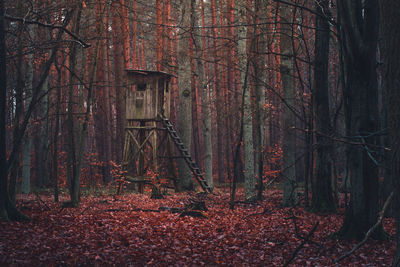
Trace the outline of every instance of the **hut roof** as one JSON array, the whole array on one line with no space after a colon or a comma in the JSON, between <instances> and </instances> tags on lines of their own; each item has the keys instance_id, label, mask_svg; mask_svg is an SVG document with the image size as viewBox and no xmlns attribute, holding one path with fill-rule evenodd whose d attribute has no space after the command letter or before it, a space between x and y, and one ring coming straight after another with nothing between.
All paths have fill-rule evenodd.
<instances>
[{"instance_id":1,"label":"hut roof","mask_svg":"<svg viewBox=\"0 0 400 267\"><path fill-rule=\"evenodd\" d=\"M167 73L168 72L158 71L149 70L131 69L126 69L126 72L129 74L136 76L146 77L146 76L150 78L152 76L164 78L167 78L176 77L175 75Z\"/></svg>"}]
</instances>

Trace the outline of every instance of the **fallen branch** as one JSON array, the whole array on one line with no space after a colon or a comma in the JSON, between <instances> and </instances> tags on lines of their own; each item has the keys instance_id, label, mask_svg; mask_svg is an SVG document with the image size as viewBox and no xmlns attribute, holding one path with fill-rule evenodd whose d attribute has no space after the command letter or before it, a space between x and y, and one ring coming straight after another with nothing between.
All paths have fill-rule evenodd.
<instances>
[{"instance_id":1,"label":"fallen branch","mask_svg":"<svg viewBox=\"0 0 400 267\"><path fill-rule=\"evenodd\" d=\"M159 210L151 209L144 209L137 208L133 209L107 209L103 211L108 212L159 212L162 210L158 209Z\"/></svg>"},{"instance_id":2,"label":"fallen branch","mask_svg":"<svg viewBox=\"0 0 400 267\"><path fill-rule=\"evenodd\" d=\"M42 200L37 192L35 192L35 196L38 198L39 202L40 203L41 203L45 206L47 211L50 211L51 210L49 206Z\"/></svg>"},{"instance_id":3,"label":"fallen branch","mask_svg":"<svg viewBox=\"0 0 400 267\"><path fill-rule=\"evenodd\" d=\"M320 222L317 222L309 233L304 239L302 243L298 246L292 254L291 258L282 266L284 267L288 266L295 258L298 253L309 240L312 236L318 227L319 223Z\"/></svg>"},{"instance_id":4,"label":"fallen branch","mask_svg":"<svg viewBox=\"0 0 400 267\"><path fill-rule=\"evenodd\" d=\"M334 260L334 263L337 263L346 258L352 254L358 249L366 243L366 242L378 226L381 224L384 217L385 212L393 198L394 192L392 191L390 195L387 198L382 209L379 214L378 220L368 231L365 236L363 240L356 245L349 251L341 256Z\"/></svg>"},{"instance_id":5,"label":"fallen branch","mask_svg":"<svg viewBox=\"0 0 400 267\"><path fill-rule=\"evenodd\" d=\"M256 213L253 213L248 215L242 218L245 219L246 219L252 216L262 215L272 212L267 208L265 208L264 211Z\"/></svg>"},{"instance_id":6,"label":"fallen branch","mask_svg":"<svg viewBox=\"0 0 400 267\"><path fill-rule=\"evenodd\" d=\"M297 216L293 213L293 209L290 210L292 216L285 219L292 219L294 224L295 232L297 238L304 240L307 238L305 237L304 237L299 233L297 223L297 218L299 218L300 217L295 217ZM320 249L324 247L320 244L312 240L308 240L309 243L318 246Z\"/></svg>"}]
</instances>

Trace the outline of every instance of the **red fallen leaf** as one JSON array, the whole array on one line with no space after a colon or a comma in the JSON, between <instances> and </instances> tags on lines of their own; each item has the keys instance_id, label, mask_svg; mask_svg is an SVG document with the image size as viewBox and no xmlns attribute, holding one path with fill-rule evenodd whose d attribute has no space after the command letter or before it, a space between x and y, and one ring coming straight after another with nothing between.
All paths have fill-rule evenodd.
<instances>
[{"instance_id":1,"label":"red fallen leaf","mask_svg":"<svg viewBox=\"0 0 400 267\"><path fill-rule=\"evenodd\" d=\"M265 192L266 196L259 207L240 205L232 212L225 201L229 198L229 191L220 190L219 195L211 195L208 205L208 220L187 219L177 220L176 215L168 212L157 213L135 212L122 212L106 213L104 209L129 210L137 208L146 209L157 209L161 206L182 207L189 197L185 194L175 194L162 200L151 200L147 195L129 194L120 196L116 202L112 197L94 197L82 198L82 208L60 211L50 198L41 197L52 210L43 212L41 206L32 202L31 216L35 222L27 223L5 223L0 220L0 266L22 263L27 266L37 266L49 264L53 262L72 266L79 265L90 266L101 260L101 265L134 266L152 265L163 266L191 262L195 265L204 265L259 266L282 266L302 241L296 235L292 221L284 218L290 217L290 210L279 208L282 193L276 190ZM299 218L297 221L299 232L305 235L318 219L322 225L315 233L311 240L322 245L326 249L320 250L318 246L308 243L298 254L293 263L299 266L334 266L330 260L351 248L354 244L350 242L325 239L327 235L339 228L343 219L341 215L318 215L309 213L302 208L298 208L293 212ZM377 264L389 266L395 251L393 241L371 242L342 264L358 266ZM271 212L263 216L252 216L245 220L242 218L253 213L262 212L266 207ZM393 219L387 219L385 226L389 232L395 231ZM238 197L243 198L243 191L239 190ZM32 200L38 199L34 196Z\"/></svg>"}]
</instances>

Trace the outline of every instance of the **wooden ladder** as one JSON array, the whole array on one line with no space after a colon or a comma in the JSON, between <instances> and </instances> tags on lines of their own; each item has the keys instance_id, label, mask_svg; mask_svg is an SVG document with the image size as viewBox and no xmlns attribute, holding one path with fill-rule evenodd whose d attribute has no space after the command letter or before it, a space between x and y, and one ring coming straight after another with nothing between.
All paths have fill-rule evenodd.
<instances>
[{"instance_id":1,"label":"wooden ladder","mask_svg":"<svg viewBox=\"0 0 400 267\"><path fill-rule=\"evenodd\" d=\"M181 155L187 164L194 176L197 181L205 192L211 193L212 191L199 168L195 162L193 160L189 153L175 129L171 122L163 114L159 114L159 115L161 119L162 123L168 132L179 151Z\"/></svg>"}]
</instances>

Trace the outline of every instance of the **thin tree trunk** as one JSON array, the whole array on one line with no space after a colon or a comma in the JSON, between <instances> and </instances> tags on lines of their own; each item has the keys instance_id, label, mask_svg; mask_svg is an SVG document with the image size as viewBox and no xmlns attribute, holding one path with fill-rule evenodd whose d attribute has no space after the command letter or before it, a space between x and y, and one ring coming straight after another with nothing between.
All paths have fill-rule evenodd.
<instances>
[{"instance_id":1,"label":"thin tree trunk","mask_svg":"<svg viewBox=\"0 0 400 267\"><path fill-rule=\"evenodd\" d=\"M58 139L60 124L60 117L59 115L61 111L61 70L57 68L57 81L56 102L56 106L55 113L56 111L55 121L56 119L55 126L53 142L53 146L52 167L52 180L54 184L54 198L55 202L59 202L59 197L58 176Z\"/></svg>"},{"instance_id":2,"label":"thin tree trunk","mask_svg":"<svg viewBox=\"0 0 400 267\"><path fill-rule=\"evenodd\" d=\"M74 117L74 113L76 109L74 106L75 101L74 92L75 87L74 83L75 79L74 75L70 74L68 97L68 110L67 117L68 137L67 164L67 168L70 170L66 173L69 175L68 180L71 181L70 187L71 205L76 207L80 201L80 178L77 174L80 167L76 158L77 154L76 150L77 148L75 139L76 137L76 129ZM77 49L77 44L72 44L70 55L70 66L69 68L71 73L75 73L77 61L76 59ZM79 33L79 27L82 9L81 5L78 11L75 15L73 29L75 33Z\"/></svg>"},{"instance_id":3,"label":"thin tree trunk","mask_svg":"<svg viewBox=\"0 0 400 267\"><path fill-rule=\"evenodd\" d=\"M255 186L254 163L254 152L253 131L252 120L251 97L250 86L248 86L246 77L248 69L247 64L248 66L247 43L247 26L244 25L247 23L246 1L237 1L237 15L240 26L238 28L238 65L240 73L240 84L244 91L243 110L244 108L243 119L243 145L244 149L245 185L244 183L245 191L245 199L251 201L255 200Z\"/></svg>"},{"instance_id":4,"label":"thin tree trunk","mask_svg":"<svg viewBox=\"0 0 400 267\"><path fill-rule=\"evenodd\" d=\"M22 181L21 186L21 191L24 195L30 193L31 171L31 155L32 139L29 135L29 133L26 133L24 138L23 153ZM34 69L33 62L34 58L32 53L27 55L27 59L26 82L27 86L26 95L25 105L27 108L30 104L33 87L33 75ZM29 30L31 38L35 39L35 33L34 26L30 25Z\"/></svg>"},{"instance_id":5,"label":"thin tree trunk","mask_svg":"<svg viewBox=\"0 0 400 267\"><path fill-rule=\"evenodd\" d=\"M20 135L22 120L23 122L23 89L24 85L23 70L23 48L22 43L23 23L19 21L18 25L17 62L17 67L15 95L15 113L13 135L13 145L17 150L17 156L14 161L12 165L10 173L9 192L9 196L11 201L15 204L16 194L16 184L18 176L20 166L21 154L21 149L20 144L17 143L18 137ZM23 13L22 6L22 1L20 0L17 3L17 11Z\"/></svg>"},{"instance_id":6,"label":"thin tree trunk","mask_svg":"<svg viewBox=\"0 0 400 267\"><path fill-rule=\"evenodd\" d=\"M196 6L196 0L191 0L191 20L194 27L194 46L196 53L196 57L198 80L198 88L201 92L201 105L202 117L201 126L203 137L204 159L204 175L206 180L208 184L211 189L213 188L212 165L212 153L211 130L211 115L209 93L205 75L204 71L203 56L202 52L204 48L203 43L200 37L201 33L198 24L199 18L195 10Z\"/></svg>"},{"instance_id":7,"label":"thin tree trunk","mask_svg":"<svg viewBox=\"0 0 400 267\"><path fill-rule=\"evenodd\" d=\"M264 167L263 156L263 152L265 140L265 118L263 109L265 104L265 91L266 77L265 64L266 58L264 54L266 50L266 43L265 34L261 32L254 26L254 30L256 35L257 40L254 40L253 63L255 86L254 124L255 126L254 145L255 155L255 174L258 182L257 195L257 199L262 200ZM259 20L260 14L267 14L267 4L259 0L255 0L255 8L257 15L254 25L258 24ZM260 28L264 30L264 27Z\"/></svg>"},{"instance_id":8,"label":"thin tree trunk","mask_svg":"<svg viewBox=\"0 0 400 267\"><path fill-rule=\"evenodd\" d=\"M124 139L125 107L125 93L126 89L124 85L124 74L125 76L124 67L125 67L124 58L122 26L122 20L120 14L122 7L113 5L117 2L113 2L112 11L112 21L113 43L114 74L114 81L116 93L116 140L117 162L120 163L122 159L122 155Z\"/></svg>"}]
</instances>

